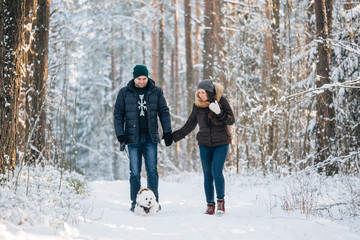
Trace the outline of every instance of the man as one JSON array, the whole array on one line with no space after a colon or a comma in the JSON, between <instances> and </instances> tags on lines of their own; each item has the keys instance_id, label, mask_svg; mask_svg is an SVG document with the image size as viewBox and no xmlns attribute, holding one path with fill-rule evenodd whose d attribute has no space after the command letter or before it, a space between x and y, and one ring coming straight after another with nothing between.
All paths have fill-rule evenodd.
<instances>
[{"instance_id":1,"label":"man","mask_svg":"<svg viewBox=\"0 0 360 240\"><path fill-rule=\"evenodd\" d=\"M130 196L132 201L130 211L134 211L137 194L141 186L141 180L140 176L142 163L142 156L144 156L145 165L147 174L147 187L153 191L156 197L156 201L159 202L158 185L157 158L157 145L160 141L158 130L158 121L157 116L159 116L163 131L163 137L166 146L170 146L173 141L169 109L168 107L161 88L157 87L152 79L148 78L148 70L146 66L142 65L136 65L133 70L133 78L127 85L119 91L115 105L114 114L114 123L116 136L120 144L127 144L130 161Z\"/></svg>"}]
</instances>

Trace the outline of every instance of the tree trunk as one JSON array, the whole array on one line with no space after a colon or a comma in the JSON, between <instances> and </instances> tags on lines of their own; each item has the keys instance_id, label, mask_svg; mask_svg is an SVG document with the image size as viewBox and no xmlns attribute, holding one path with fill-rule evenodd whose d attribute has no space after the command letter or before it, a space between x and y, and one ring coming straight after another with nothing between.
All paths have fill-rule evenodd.
<instances>
[{"instance_id":1,"label":"tree trunk","mask_svg":"<svg viewBox=\"0 0 360 240\"><path fill-rule=\"evenodd\" d=\"M5 18L4 11L4 0L0 0L0 150L3 151L4 140L3 139L5 135L4 131L5 117L5 108L4 108L6 100L5 99L5 93L4 88L5 84L4 75L4 70L5 62L4 64L5 50L5 41L4 36L5 38L4 25ZM0 174L4 174L5 172L6 163L4 157L2 153L0 153Z\"/></svg>"},{"instance_id":2,"label":"tree trunk","mask_svg":"<svg viewBox=\"0 0 360 240\"><path fill-rule=\"evenodd\" d=\"M34 119L32 115L32 104L33 96L30 95L33 90L34 74L34 58L35 54L34 47L34 38L36 14L37 2L34 0L26 0L25 4L24 21L24 26L28 26L24 30L24 45L26 46L22 55L23 57L23 62L26 67L23 76L21 83L19 105L19 119L22 120L18 122L17 129L18 147L19 151L23 153L23 159L18 158L18 161L27 162L34 162L34 159L30 159L32 155L31 140L30 134L32 127L33 123L32 119Z\"/></svg>"},{"instance_id":3,"label":"tree trunk","mask_svg":"<svg viewBox=\"0 0 360 240\"><path fill-rule=\"evenodd\" d=\"M214 24L213 4L213 0L205 0L205 7L204 26L205 24L203 43L204 41L203 58L203 79L213 79L214 77L214 29L213 22Z\"/></svg>"},{"instance_id":4,"label":"tree trunk","mask_svg":"<svg viewBox=\"0 0 360 240\"><path fill-rule=\"evenodd\" d=\"M174 96L174 103L175 109L178 109L178 105L180 90L179 92L180 87L179 78L180 80L179 71L179 49L178 44L179 40L178 27L178 0L173 0L174 10L174 41L175 39L174 46L174 58L173 56L174 64L174 79L173 83L175 91ZM180 112L176 112L177 116Z\"/></svg>"},{"instance_id":5,"label":"tree trunk","mask_svg":"<svg viewBox=\"0 0 360 240\"><path fill-rule=\"evenodd\" d=\"M4 36L5 35L4 30L4 16L5 18L3 4L4 4L4 0L0 0L0 109L5 103L3 98L4 96L3 88L4 86L4 55L5 51L4 46L5 41ZM1 132L0 133L0 142L1 140Z\"/></svg>"},{"instance_id":6,"label":"tree trunk","mask_svg":"<svg viewBox=\"0 0 360 240\"><path fill-rule=\"evenodd\" d=\"M191 9L190 0L184 0L184 9L185 31L185 37L186 59L186 82L187 90L186 94L187 100L187 115L190 115L194 101L194 93L195 89L193 75L193 64L192 31L191 22L192 24ZM190 155L192 159L196 159L197 150L194 146L196 141L195 139L195 135L194 131L189 134L188 138L187 147L187 151ZM196 162L192 161L192 170L196 169Z\"/></svg>"},{"instance_id":7,"label":"tree trunk","mask_svg":"<svg viewBox=\"0 0 360 240\"><path fill-rule=\"evenodd\" d=\"M46 86L48 67L47 63L48 55L49 28L50 12L50 0L38 0L37 15L35 23L34 50L36 54L35 53L34 60L34 76L33 89L34 87L33 96L33 107L32 105L34 120L32 127L35 131L32 137L32 147L36 149L34 153L34 159L40 161L44 158L45 140L46 115L45 108Z\"/></svg>"},{"instance_id":8,"label":"tree trunk","mask_svg":"<svg viewBox=\"0 0 360 240\"><path fill-rule=\"evenodd\" d=\"M286 104L284 102L284 109L286 109L284 116L285 124L285 148L283 151L283 155L285 167L289 168L291 172L292 166L292 162L290 161L291 155L290 156L291 148L292 131L290 131L292 124L290 114L291 109L290 102L289 100ZM287 0L286 3L285 12L286 12L284 20L287 31L288 46L291 46L292 42L291 33L292 33L291 14L292 4L290 0ZM293 74L293 68L292 61L289 61L289 64L288 81L286 84L287 92L288 97L292 94ZM292 53L292 49L289 47L287 60L288 59L292 59L293 58Z\"/></svg>"},{"instance_id":9,"label":"tree trunk","mask_svg":"<svg viewBox=\"0 0 360 240\"><path fill-rule=\"evenodd\" d=\"M317 154L314 162L318 164L323 162L331 156L331 146L335 133L335 112L334 110L332 92L326 88L322 93L317 95L316 101L317 99L316 108L317 112L316 117L316 150ZM330 74L330 43L328 40L328 22L325 0L315 0L316 30L318 41L317 52L318 50L318 57L316 65L316 87L319 88L326 84L331 83ZM333 165L326 164L326 175L332 175L336 173L336 167ZM318 171L322 173L323 168L319 166Z\"/></svg>"},{"instance_id":10,"label":"tree trunk","mask_svg":"<svg viewBox=\"0 0 360 240\"><path fill-rule=\"evenodd\" d=\"M267 89L269 76L270 76L270 68L271 70L270 64L272 61L272 47L271 32L268 27L264 35L264 55L262 59L262 88L263 90ZM270 0L267 0L266 3L265 16L268 22L271 22L271 13Z\"/></svg>"},{"instance_id":11,"label":"tree trunk","mask_svg":"<svg viewBox=\"0 0 360 240\"><path fill-rule=\"evenodd\" d=\"M279 12L280 8L280 0L272 0L272 18L271 25L272 47L271 69L270 82L270 95L271 99L270 101L271 107L276 107L278 100L279 89L280 79L280 41L279 36L280 38L280 16ZM278 151L277 150L277 138L278 140L277 134L278 130L277 123L277 117L274 110L271 114L271 123L269 127L269 154L271 161L272 170L274 170L274 165L277 160Z\"/></svg>"},{"instance_id":12,"label":"tree trunk","mask_svg":"<svg viewBox=\"0 0 360 240\"><path fill-rule=\"evenodd\" d=\"M217 65L217 78L223 85L226 90L228 84L227 84L225 72L226 72L226 53L224 49L225 44L223 26L223 20L224 16L222 12L223 0L215 0L214 2L213 0L214 18L214 42L216 47Z\"/></svg>"},{"instance_id":13,"label":"tree trunk","mask_svg":"<svg viewBox=\"0 0 360 240\"><path fill-rule=\"evenodd\" d=\"M143 44L142 49L142 61L143 59L142 64L145 65L146 65L146 46L147 45ZM145 33L143 29L142 28L141 33L142 42L145 43ZM142 1L141 3L141 9L145 8L144 7L144 3Z\"/></svg>"},{"instance_id":14,"label":"tree trunk","mask_svg":"<svg viewBox=\"0 0 360 240\"><path fill-rule=\"evenodd\" d=\"M346 4L345 2L344 8L345 10L349 10L352 9L353 6L352 1L354 0L346 0L347 2Z\"/></svg>"},{"instance_id":15,"label":"tree trunk","mask_svg":"<svg viewBox=\"0 0 360 240\"><path fill-rule=\"evenodd\" d=\"M164 89L164 93L165 92L164 79L164 48L165 44L164 35L164 5L162 0L159 0L160 15L159 24L159 33L158 37L159 37L158 43L159 45L158 66L158 82L159 80L158 86L159 86Z\"/></svg>"},{"instance_id":16,"label":"tree trunk","mask_svg":"<svg viewBox=\"0 0 360 240\"><path fill-rule=\"evenodd\" d=\"M147 46L143 45L142 50L142 56L143 54L142 59L143 59L142 64L145 65L146 65L146 47ZM142 42L145 42L145 32L142 30L141 32Z\"/></svg>"},{"instance_id":17,"label":"tree trunk","mask_svg":"<svg viewBox=\"0 0 360 240\"><path fill-rule=\"evenodd\" d=\"M184 7L185 29L185 37L186 59L186 72L187 94L187 111L189 114L192 108L193 98L194 87L193 78L193 65L192 44L192 38L191 17L191 11L190 0L184 0Z\"/></svg>"},{"instance_id":18,"label":"tree trunk","mask_svg":"<svg viewBox=\"0 0 360 240\"><path fill-rule=\"evenodd\" d=\"M312 19L311 19L314 14L314 2L311 0L307 0L309 5L308 5L307 9L308 9L307 13L306 24L306 32L305 43L308 44L312 41L315 35L315 31L316 31L313 23ZM310 73L310 72L308 69L307 73L307 77Z\"/></svg>"},{"instance_id":19,"label":"tree trunk","mask_svg":"<svg viewBox=\"0 0 360 240\"><path fill-rule=\"evenodd\" d=\"M327 22L328 34L328 38L331 39L332 37L332 20L333 4L333 0L327 0L325 1L326 13ZM331 44L329 44L330 52L331 50Z\"/></svg>"},{"instance_id":20,"label":"tree trunk","mask_svg":"<svg viewBox=\"0 0 360 240\"><path fill-rule=\"evenodd\" d=\"M157 81L159 75L158 74L158 42L157 33L157 29L156 27L157 25L154 21L153 25L152 34L151 32L152 42L152 69L151 78L156 81ZM152 6L156 5L157 0L152 0L151 4Z\"/></svg>"},{"instance_id":21,"label":"tree trunk","mask_svg":"<svg viewBox=\"0 0 360 240\"><path fill-rule=\"evenodd\" d=\"M116 34L116 27L117 26L113 25L111 31L112 40L111 45L111 73L110 77L111 81L111 94L115 93L116 86L118 73L117 72L117 57ZM112 158L112 173L115 180L117 180L121 179L120 168L120 160L118 155L117 152L114 152ZM112 141L112 145L113 149L118 149L119 145L115 135L111 135Z\"/></svg>"},{"instance_id":22,"label":"tree trunk","mask_svg":"<svg viewBox=\"0 0 360 240\"><path fill-rule=\"evenodd\" d=\"M201 49L200 45L201 39L201 34L200 27L201 29L200 14L200 0L196 0L195 11L195 13L197 21L195 24L195 31L194 38L195 36L194 49L194 67L195 65L194 74L194 84L198 84L198 83L200 80L200 65Z\"/></svg>"},{"instance_id":23,"label":"tree trunk","mask_svg":"<svg viewBox=\"0 0 360 240\"><path fill-rule=\"evenodd\" d=\"M173 65L173 87L174 91L173 98L173 108L175 112L176 116L180 116L180 106L179 102L180 96L180 85L179 64L179 52L178 54L179 49L178 45L179 41L178 24L178 0L173 0L174 10L174 38L175 42L174 44ZM180 168L181 162L180 160L179 162L180 153L180 142L176 143L176 147L174 150L175 165ZM175 118L175 122L176 126L180 124L179 117Z\"/></svg>"},{"instance_id":24,"label":"tree trunk","mask_svg":"<svg viewBox=\"0 0 360 240\"><path fill-rule=\"evenodd\" d=\"M6 28L3 26L5 48L3 50L4 63L3 64L3 77L0 83L3 91L1 98L0 113L1 111L0 124L0 134L1 138L0 151L0 173L5 173L6 169L13 170L15 166L17 141L16 136L20 86L22 57L21 58L23 43L23 28L24 18L23 14L24 10L24 0L13 0L9 1L1 1L0 4L2 5L1 22L6 22Z\"/></svg>"}]
</instances>

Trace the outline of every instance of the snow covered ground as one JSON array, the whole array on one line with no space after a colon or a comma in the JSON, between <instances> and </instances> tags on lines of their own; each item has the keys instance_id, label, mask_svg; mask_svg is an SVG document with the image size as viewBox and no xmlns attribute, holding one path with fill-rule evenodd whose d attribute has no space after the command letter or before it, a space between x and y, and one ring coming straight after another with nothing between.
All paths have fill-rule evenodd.
<instances>
[{"instance_id":1,"label":"snow covered ground","mask_svg":"<svg viewBox=\"0 0 360 240\"><path fill-rule=\"evenodd\" d=\"M65 223L63 228L54 232L46 224L42 226L25 223L20 225L10 224L0 224L0 239L10 240L15 239L79 239L83 240L98 239L106 240L113 239L245 239L267 240L296 239L316 240L325 239L329 240L334 239L360 239L358 228L338 224L324 218L307 216L296 211L289 213L283 211L270 196L277 190L273 180L259 180L255 177L238 177L227 175L226 180L226 214L222 216L210 216L203 213L206 207L202 185L202 176L198 174L183 174L179 176L161 178L160 185L160 202L163 210L153 217L139 217L130 212L129 189L129 181L95 181L90 183L91 195L85 201L89 211L83 216L79 217L78 223L70 226Z\"/></svg>"}]
</instances>

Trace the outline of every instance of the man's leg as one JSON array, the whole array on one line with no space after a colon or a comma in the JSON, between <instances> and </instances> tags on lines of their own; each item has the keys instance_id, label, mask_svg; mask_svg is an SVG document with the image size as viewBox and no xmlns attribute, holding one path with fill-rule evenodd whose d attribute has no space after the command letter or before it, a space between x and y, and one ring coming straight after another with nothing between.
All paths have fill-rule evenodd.
<instances>
[{"instance_id":1,"label":"man's leg","mask_svg":"<svg viewBox=\"0 0 360 240\"><path fill-rule=\"evenodd\" d=\"M130 181L129 179L130 185L130 195L132 203L132 208L135 207L137 194L141 186L141 177L142 155L142 151L141 144L129 144L128 147L130 162Z\"/></svg>"},{"instance_id":2,"label":"man's leg","mask_svg":"<svg viewBox=\"0 0 360 240\"><path fill-rule=\"evenodd\" d=\"M143 147L144 147L143 151L147 176L147 187L153 191L156 197L156 201L159 202L158 185L158 181L157 160L157 144L152 143L152 142L151 138L149 134L146 134L145 143L144 141Z\"/></svg>"}]
</instances>

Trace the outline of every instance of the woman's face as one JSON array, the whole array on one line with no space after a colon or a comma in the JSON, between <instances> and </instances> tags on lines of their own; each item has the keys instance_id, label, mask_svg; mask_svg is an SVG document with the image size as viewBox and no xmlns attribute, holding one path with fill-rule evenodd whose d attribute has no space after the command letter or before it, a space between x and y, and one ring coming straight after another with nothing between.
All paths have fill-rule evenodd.
<instances>
[{"instance_id":1,"label":"woman's face","mask_svg":"<svg viewBox=\"0 0 360 240\"><path fill-rule=\"evenodd\" d=\"M198 89L198 95L202 101L207 101L208 99L208 97L206 91L203 89Z\"/></svg>"}]
</instances>

